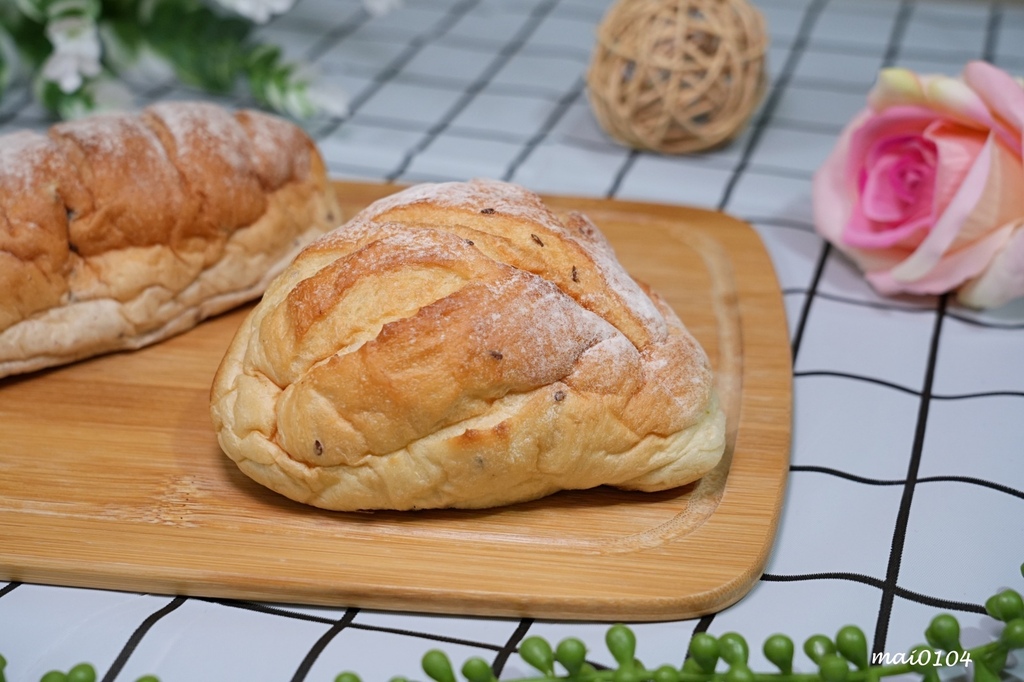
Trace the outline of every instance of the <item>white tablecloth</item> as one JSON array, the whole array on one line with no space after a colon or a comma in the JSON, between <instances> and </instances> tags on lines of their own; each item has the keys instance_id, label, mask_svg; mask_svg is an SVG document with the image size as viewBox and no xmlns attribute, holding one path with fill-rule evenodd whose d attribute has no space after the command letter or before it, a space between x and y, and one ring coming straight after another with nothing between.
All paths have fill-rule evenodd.
<instances>
[{"instance_id":1,"label":"white tablecloth","mask_svg":"<svg viewBox=\"0 0 1024 682\"><path fill-rule=\"evenodd\" d=\"M777 542L764 576L742 601L718 614L688 621L637 624L638 657L649 665L681 662L693 632L741 632L751 644L751 667L770 671L759 644L773 632L785 632L799 642L816 632L831 635L848 622L862 627L875 651L904 652L920 642L931 616L946 610L960 617L968 646L992 639L996 623L982 613L983 600L1002 587L1023 588L1024 537L1024 303L980 314L937 299L887 299L874 294L851 264L813 232L810 180L884 64L956 75L967 60L982 58L1024 73L1024 7L995 1L901 2L894 0L756 0L770 28L770 90L748 129L731 144L713 153L677 157L633 152L610 141L594 122L582 81L607 2L592 0L413 0L383 17L371 17L353 0L301 0L293 11L260 29L262 36L284 46L288 54L310 60L352 97L349 117L309 125L335 177L413 182L487 176L508 179L543 192L663 202L721 209L753 224L771 254L784 293L794 356L793 462ZM328 680L347 669L372 682L400 674L423 680L418 661L427 649L441 647L458 663L475 654L494 662L508 680L531 672L515 651L524 636L582 637L595 664L613 664L602 642L606 625L305 607L13 583L0 583L0 646L11 682L38 679L46 670L92 661L103 680L131 680L151 672L166 682L212 680ZM51 123L23 92L14 91L0 105L0 133ZM140 85L140 103L201 96L172 81ZM244 94L215 101L249 106ZM814 668L798 653L798 668Z\"/></svg>"}]
</instances>

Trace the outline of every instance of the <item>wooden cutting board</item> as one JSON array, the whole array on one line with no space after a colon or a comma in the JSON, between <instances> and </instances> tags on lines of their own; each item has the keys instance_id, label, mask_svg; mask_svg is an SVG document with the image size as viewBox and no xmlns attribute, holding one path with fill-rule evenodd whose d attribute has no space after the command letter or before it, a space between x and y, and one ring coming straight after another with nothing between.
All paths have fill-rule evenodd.
<instances>
[{"instance_id":1,"label":"wooden cutting board","mask_svg":"<svg viewBox=\"0 0 1024 682\"><path fill-rule=\"evenodd\" d=\"M239 599L499 616L636 621L687 618L721 609L742 597L759 577L772 547L788 472L791 417L791 363L782 298L769 258L753 229L724 214L687 208L550 196L553 208L584 210L610 238L627 270L662 293L706 349L715 368L728 420L728 448L722 463L701 481L673 491L649 494L600 489L559 494L531 503L490 510L341 514L298 505L252 482L220 451L208 415L208 394L213 375L245 308L206 322L186 334L141 351L110 355L58 369L0 381L0 579L61 585ZM396 188L374 184L338 183L348 214Z\"/></svg>"}]
</instances>

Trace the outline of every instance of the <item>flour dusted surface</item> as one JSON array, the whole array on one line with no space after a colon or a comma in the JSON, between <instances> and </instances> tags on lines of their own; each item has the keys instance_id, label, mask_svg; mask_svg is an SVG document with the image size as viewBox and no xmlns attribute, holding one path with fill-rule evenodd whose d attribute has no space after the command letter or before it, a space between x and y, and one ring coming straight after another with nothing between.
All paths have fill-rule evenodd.
<instances>
[{"instance_id":1,"label":"flour dusted surface","mask_svg":"<svg viewBox=\"0 0 1024 682\"><path fill-rule=\"evenodd\" d=\"M300 247L334 226L339 209L321 159L310 139L292 123L253 112L233 112L207 103L177 102L156 105L137 113L104 114L52 126L45 134L22 132L0 137L0 377L72 362L101 353L138 348L187 330L199 321L258 296ZM250 139L249 130L257 130L258 143ZM269 157L290 159L282 165Z\"/></svg>"},{"instance_id":2,"label":"flour dusted surface","mask_svg":"<svg viewBox=\"0 0 1024 682\"><path fill-rule=\"evenodd\" d=\"M705 353L662 300L652 298L624 271L604 237L583 215L560 220L537 196L509 183L482 181L415 186L374 203L347 223L308 246L277 280L237 334L219 369L210 407L222 447L247 475L295 500L335 510L488 507L537 498L562 489L610 485L643 490L662 490L693 481L714 466L724 449L724 422ZM253 419L253 404L268 423Z\"/></svg>"}]
</instances>

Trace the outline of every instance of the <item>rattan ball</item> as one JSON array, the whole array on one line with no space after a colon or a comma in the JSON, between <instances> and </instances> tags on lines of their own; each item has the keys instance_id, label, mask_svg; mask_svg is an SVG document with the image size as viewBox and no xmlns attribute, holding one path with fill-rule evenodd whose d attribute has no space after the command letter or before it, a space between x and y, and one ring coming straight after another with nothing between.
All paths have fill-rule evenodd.
<instances>
[{"instance_id":1,"label":"rattan ball","mask_svg":"<svg viewBox=\"0 0 1024 682\"><path fill-rule=\"evenodd\" d=\"M629 147L671 154L682 154L707 150L727 142L741 132L761 100L766 84L765 56L768 40L762 13L745 0L617 0L599 25L597 41L587 74L588 96L597 121L612 138Z\"/></svg>"}]
</instances>

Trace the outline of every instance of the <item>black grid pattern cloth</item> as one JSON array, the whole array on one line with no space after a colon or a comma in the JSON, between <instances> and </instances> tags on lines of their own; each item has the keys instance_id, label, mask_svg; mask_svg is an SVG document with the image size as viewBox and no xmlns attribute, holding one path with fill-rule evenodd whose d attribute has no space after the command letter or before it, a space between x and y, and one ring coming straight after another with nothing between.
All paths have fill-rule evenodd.
<instances>
[{"instance_id":1,"label":"black grid pattern cloth","mask_svg":"<svg viewBox=\"0 0 1024 682\"><path fill-rule=\"evenodd\" d=\"M515 181L536 191L700 206L729 212L753 225L770 253L782 286L792 342L794 410L791 472L777 542L765 574L744 600L721 612L695 620L636 624L639 658L649 665L681 662L693 633L739 631L751 642L751 667L771 670L758 647L768 635L784 631L797 641L853 623L864 630L874 651L905 652L923 641L924 626L941 610L958 615L967 647L992 640L996 624L984 614L983 601L1000 588L1020 589L1024 550L1024 302L986 313L969 312L943 297L894 300L875 295L855 268L812 230L811 178L865 98L881 66L898 65L924 72L958 74L967 60L982 59L1024 74L1024 5L993 0L754 0L770 27L770 89L744 135L717 152L679 157L631 151L611 142L598 127L587 103L583 77L608 0L412 0L385 16L373 17L355 0L301 0L292 11L259 29L292 56L308 60L350 95L349 115L308 125L336 178L419 182L491 177ZM518 656L517 644L528 635L583 638L596 665L615 665L602 642L607 624L438 616L342 608L332 609L67 588L0 582L0 645L10 681L36 680L48 670L91 661L105 682L156 674L165 682L209 680L322 681L348 669L370 682L402 675L422 679L418 661L427 650L441 646L456 663L481 655L507 680L532 671ZM13 91L0 106L0 134L52 123L25 92ZM252 106L245 96L212 98L171 81L137 84L141 102L204 98L234 106ZM798 668L813 666L798 654ZM1024 678L1019 661L1011 675Z\"/></svg>"}]
</instances>

